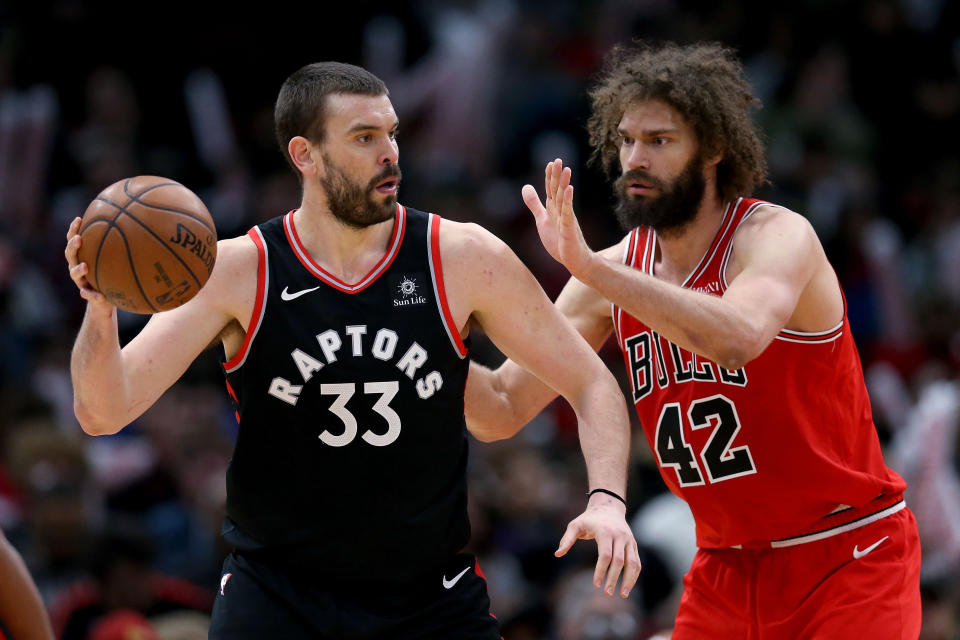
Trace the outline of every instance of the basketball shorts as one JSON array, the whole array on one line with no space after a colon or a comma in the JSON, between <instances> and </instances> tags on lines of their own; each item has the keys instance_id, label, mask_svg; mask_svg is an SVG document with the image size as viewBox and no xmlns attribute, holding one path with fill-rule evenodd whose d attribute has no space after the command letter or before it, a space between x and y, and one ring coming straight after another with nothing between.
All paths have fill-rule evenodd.
<instances>
[{"instance_id":1,"label":"basketball shorts","mask_svg":"<svg viewBox=\"0 0 960 640\"><path fill-rule=\"evenodd\" d=\"M702 639L721 640L794 640L868 638L872 640L916 640L920 632L921 612L919 581L921 555L916 522L911 510L903 508L893 514L857 528L794 546L760 549L699 549L686 577L672 640Z\"/></svg>"},{"instance_id":2,"label":"basketball shorts","mask_svg":"<svg viewBox=\"0 0 960 640\"><path fill-rule=\"evenodd\" d=\"M367 640L379 639L402 640L426 639L500 640L497 622L490 612L485 579L474 556L460 553L450 561L445 571L412 584L387 588L378 584L335 590L311 582L308 576L294 576L262 560L254 554L231 553L224 562L220 588L213 608L209 638L213 640L260 639ZM389 571L389 561L384 561L384 569Z\"/></svg>"}]
</instances>

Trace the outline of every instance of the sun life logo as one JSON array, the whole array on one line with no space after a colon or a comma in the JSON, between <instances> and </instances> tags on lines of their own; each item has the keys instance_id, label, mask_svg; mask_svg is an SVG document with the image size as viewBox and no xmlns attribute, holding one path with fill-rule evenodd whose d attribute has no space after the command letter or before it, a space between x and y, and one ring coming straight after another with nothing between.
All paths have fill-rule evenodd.
<instances>
[{"instance_id":1,"label":"sun life logo","mask_svg":"<svg viewBox=\"0 0 960 640\"><path fill-rule=\"evenodd\" d=\"M401 299L393 298L393 306L396 307L424 304L428 301L426 297L418 293L418 287L415 277L403 276L402 280L396 285Z\"/></svg>"},{"instance_id":2,"label":"sun life logo","mask_svg":"<svg viewBox=\"0 0 960 640\"><path fill-rule=\"evenodd\" d=\"M415 281L405 276L399 285L399 291L404 297L408 297L416 292L417 287Z\"/></svg>"}]
</instances>

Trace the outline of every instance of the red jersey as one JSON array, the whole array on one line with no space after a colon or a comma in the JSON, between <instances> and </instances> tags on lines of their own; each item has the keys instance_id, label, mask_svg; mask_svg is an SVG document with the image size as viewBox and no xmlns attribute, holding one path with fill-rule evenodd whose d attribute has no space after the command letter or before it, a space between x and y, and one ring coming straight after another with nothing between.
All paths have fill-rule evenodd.
<instances>
[{"instance_id":1,"label":"red jersey","mask_svg":"<svg viewBox=\"0 0 960 640\"><path fill-rule=\"evenodd\" d=\"M760 355L734 372L670 342L614 304L612 311L615 330L631 381L632 399L668 489L688 502L696 523L697 542L699 547L725 547L758 541L779 541L851 521L903 492L907 484L884 464L860 362L845 311L841 323L826 332L810 333L782 330ZM742 198L727 206L721 226L708 250L682 287L722 297L728 285L724 274L737 228L759 207L771 203ZM651 228L632 230L623 262L652 276L657 238Z\"/></svg>"}]
</instances>

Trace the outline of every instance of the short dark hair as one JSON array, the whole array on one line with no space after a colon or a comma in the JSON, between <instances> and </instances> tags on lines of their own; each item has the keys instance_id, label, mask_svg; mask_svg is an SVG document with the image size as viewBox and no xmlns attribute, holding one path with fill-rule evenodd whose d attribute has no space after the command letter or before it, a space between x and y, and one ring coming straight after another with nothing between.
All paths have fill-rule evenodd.
<instances>
[{"instance_id":1,"label":"short dark hair","mask_svg":"<svg viewBox=\"0 0 960 640\"><path fill-rule=\"evenodd\" d=\"M676 109L695 130L702 153L707 157L716 150L722 150L723 156L717 168L717 188L723 198L729 200L739 196L750 196L755 188L766 181L767 171L763 142L751 118L751 109L760 106L760 101L754 97L744 76L743 69L733 50L717 43L704 43L682 46L671 43L656 44L636 42L629 46L619 45L610 52L596 85L590 92L592 111L587 127L593 150L591 160L600 160L605 171L611 176L618 168L619 148L618 125L625 111L633 101L653 99L660 100Z\"/></svg>"},{"instance_id":2,"label":"short dark hair","mask_svg":"<svg viewBox=\"0 0 960 640\"><path fill-rule=\"evenodd\" d=\"M323 142L325 128L326 96L336 93L355 94L374 96L390 95L386 85L375 75L360 67L344 63L328 61L309 64L300 68L288 77L281 87L274 108L275 134L282 153L297 176L301 175L289 154L287 147L293 137L302 136L313 142Z\"/></svg>"}]
</instances>

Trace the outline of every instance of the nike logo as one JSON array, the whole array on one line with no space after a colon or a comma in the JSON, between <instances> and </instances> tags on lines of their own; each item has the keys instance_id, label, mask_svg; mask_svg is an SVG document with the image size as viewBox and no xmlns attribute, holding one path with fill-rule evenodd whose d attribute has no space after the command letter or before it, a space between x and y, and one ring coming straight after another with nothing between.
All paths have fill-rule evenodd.
<instances>
[{"instance_id":1,"label":"nike logo","mask_svg":"<svg viewBox=\"0 0 960 640\"><path fill-rule=\"evenodd\" d=\"M853 558L857 559L861 558L869 553L876 548L889 537L885 536L882 538L863 550L859 550L856 544L853 551Z\"/></svg>"},{"instance_id":2,"label":"nike logo","mask_svg":"<svg viewBox=\"0 0 960 640\"><path fill-rule=\"evenodd\" d=\"M227 581L232 577L232 573L227 573L222 576L220 586L220 594L225 595L224 591Z\"/></svg>"},{"instance_id":3,"label":"nike logo","mask_svg":"<svg viewBox=\"0 0 960 640\"><path fill-rule=\"evenodd\" d=\"M320 288L319 286L311 288L302 290L296 292L290 293L286 286L281 293L281 299L285 301L289 301L297 298L305 294L316 290Z\"/></svg>"},{"instance_id":4,"label":"nike logo","mask_svg":"<svg viewBox=\"0 0 960 640\"><path fill-rule=\"evenodd\" d=\"M470 568L469 566L464 569L451 580L446 579L445 574L442 582L445 589L451 589Z\"/></svg>"}]
</instances>

